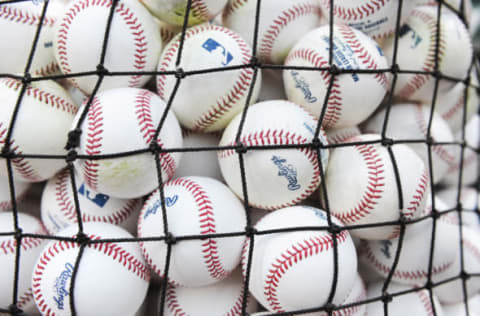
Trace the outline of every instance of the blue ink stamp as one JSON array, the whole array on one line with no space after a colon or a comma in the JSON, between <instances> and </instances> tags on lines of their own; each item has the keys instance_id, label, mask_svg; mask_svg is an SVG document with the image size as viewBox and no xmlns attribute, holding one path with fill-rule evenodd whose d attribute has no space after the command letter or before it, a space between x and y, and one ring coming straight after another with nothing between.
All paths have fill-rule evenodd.
<instances>
[{"instance_id":1,"label":"blue ink stamp","mask_svg":"<svg viewBox=\"0 0 480 316\"><path fill-rule=\"evenodd\" d=\"M220 54L222 55L222 66L227 66L233 59L233 55L225 49L225 47L213 39L209 38L203 43L202 48L204 49L211 53Z\"/></svg>"},{"instance_id":2,"label":"blue ink stamp","mask_svg":"<svg viewBox=\"0 0 480 316\"><path fill-rule=\"evenodd\" d=\"M402 37L408 34L408 33L412 33L410 36L412 41L413 41L410 47L413 49L415 49L423 40L423 38L408 25L406 23L405 25L401 27L399 34L400 37Z\"/></svg>"},{"instance_id":3,"label":"blue ink stamp","mask_svg":"<svg viewBox=\"0 0 480 316\"><path fill-rule=\"evenodd\" d=\"M93 196L93 192L89 191L87 187L86 189L84 182L82 184L78 190L78 193L84 196L98 206L102 208L103 208L110 198L109 196L100 193L96 193Z\"/></svg>"},{"instance_id":4,"label":"blue ink stamp","mask_svg":"<svg viewBox=\"0 0 480 316\"><path fill-rule=\"evenodd\" d=\"M147 209L143 218L144 220L151 215L157 214L158 208L159 210L163 202L159 199L155 201L155 202L152 206ZM165 203L166 207L170 207L174 205L178 200L178 194L177 196L176 194L171 197L165 197Z\"/></svg>"},{"instance_id":5,"label":"blue ink stamp","mask_svg":"<svg viewBox=\"0 0 480 316\"><path fill-rule=\"evenodd\" d=\"M290 191L294 191L299 189L302 187L298 184L297 177L297 172L293 165L289 164L286 163L286 159L276 156L272 156L271 160L272 160L274 164L278 167L279 170L278 175L286 178L288 182L288 188Z\"/></svg>"},{"instance_id":6,"label":"blue ink stamp","mask_svg":"<svg viewBox=\"0 0 480 316\"><path fill-rule=\"evenodd\" d=\"M64 269L56 279L54 285L54 292L53 299L57 306L58 310L64 310L65 304L65 297L69 295L69 293L67 290L67 285L68 281L72 276L74 268L72 264L67 262L64 267Z\"/></svg>"},{"instance_id":7,"label":"blue ink stamp","mask_svg":"<svg viewBox=\"0 0 480 316\"><path fill-rule=\"evenodd\" d=\"M389 240L384 240L379 242L382 244L382 248L380 249L383 254L384 254L386 258L390 259L391 257L390 247L392 246L392 242Z\"/></svg>"},{"instance_id":8,"label":"blue ink stamp","mask_svg":"<svg viewBox=\"0 0 480 316\"><path fill-rule=\"evenodd\" d=\"M298 71L292 70L291 73L292 78L295 82L295 87L301 90L304 96L305 101L309 103L313 103L317 102L318 99L314 96L313 96L309 85L305 80L300 74Z\"/></svg>"}]
</instances>

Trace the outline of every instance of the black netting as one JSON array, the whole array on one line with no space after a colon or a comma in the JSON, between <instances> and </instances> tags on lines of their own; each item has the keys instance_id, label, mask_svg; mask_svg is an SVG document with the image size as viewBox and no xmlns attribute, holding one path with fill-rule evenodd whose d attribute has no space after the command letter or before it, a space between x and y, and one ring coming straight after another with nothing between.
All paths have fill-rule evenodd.
<instances>
[{"instance_id":1,"label":"black netting","mask_svg":"<svg viewBox=\"0 0 480 316\"><path fill-rule=\"evenodd\" d=\"M18 288L19 265L22 258L21 242L30 237L68 241L80 244L79 254L76 260L69 291L70 298L75 296L76 276L85 248L94 244L113 242L117 243L162 242L167 244L167 259L163 270L165 275L156 314L163 315L172 247L186 240L213 238L217 239L238 236L247 236L250 241L248 251L243 296L242 315L247 315L246 304L250 283L250 271L255 238L267 234L305 230L327 231L333 238L334 259L333 280L327 304L316 308L282 312L277 315L304 314L315 311L326 311L330 315L339 315L336 311L377 301L383 302L385 315L389 315L388 306L394 297L412 292L426 289L433 307L432 314L437 315L433 298L433 289L440 285L460 279L463 284L463 293L466 315L470 315L468 306L466 281L478 278L479 274L466 274L463 259L463 241L459 242L462 272L455 277L435 283L432 279L434 249L443 246L436 243L436 221L442 214L455 213L461 223L466 212L478 212L478 205L473 209L465 209L460 200L462 185L464 155L467 148L478 151L465 142L466 111L469 86L476 88L470 81L470 75L465 79L446 76L439 69L439 58L440 34L436 35L435 64L432 71L400 68L397 63L398 31L395 42L392 66L386 69L359 70L353 69L342 69L332 64L334 54L330 48L328 66L319 68L291 67L263 63L255 57L246 65L190 71L179 68L175 71L157 72L114 72L104 67L112 23L119 0L112 0L106 25L96 25L98 32L104 32L102 53L95 71L47 76L32 75L30 70L43 24L39 23L23 75L0 74L1 77L16 79L22 82L17 103L3 141L1 155L7 167L14 226L10 232L0 232L0 236L12 236L16 239L14 284L0 284L1 291L11 290L11 306L0 306L0 313L22 316L22 311L17 306L19 297ZM183 78L211 72L229 71L243 68L252 68L254 82L262 69L287 69L317 71L326 71L332 76L323 105L327 104L336 77L346 73L353 73L363 76L372 76L379 73L391 73L391 86L385 100L386 113L380 139L366 142L352 142L336 144L323 144L320 137L320 126L326 114L326 105L322 110L311 141L303 144L261 145L249 146L240 142L253 90L253 84L249 89L236 137L236 143L232 146L192 148L162 148L155 140L162 129ZM84 233L78 192L74 189L76 216L78 223L78 235L74 238L67 238L23 233L18 221L19 208L15 198L14 176L12 162L19 158L40 159L63 159L70 175L72 188L77 188L73 162L78 159L98 160L136 155L143 153L151 153L156 165L163 217L165 225L158 230L158 237L104 240L92 240ZM394 167L400 209L405 208L398 165L393 149L396 145L417 143L425 145L428 153L428 166L431 176L428 184L434 193L439 187L434 185L433 162L432 154L435 146L454 146L460 153L460 166L456 183L456 207L440 211L435 206L435 194L431 195L432 213L411 221L403 217L398 221L340 227L334 224L330 213L328 193L321 156L321 150L366 144L380 144L387 149ZM163 185L166 181L162 175L159 154L180 152L219 151L228 149L234 150L239 158L243 192L243 200L246 211L247 225L244 231L218 234L174 236L169 230ZM328 227L293 227L268 231L258 231L252 224L244 162L244 156L251 151L280 148L306 148L315 150L320 172L320 187L323 194L323 208L327 213ZM105 155L89 156L77 154L82 123L104 78L115 76L128 76L141 74L174 76L176 82L150 146L144 149ZM30 83L47 80L56 80L93 74L97 76L95 87L85 106L76 127L65 137L67 154L58 156L39 153L20 153L15 151L10 142L26 90ZM400 225L398 245L393 262L383 287L383 296L341 306L332 304L338 280L338 261L337 236L345 230L382 226ZM436 78L427 131L426 139L392 139L387 137L387 125L396 118L390 116L391 107L394 102L394 92L398 76L407 73L423 74ZM427 282L398 293L391 293L387 289L396 270L402 248L406 226L430 219L433 223ZM430 135L440 80L465 83L461 140L449 142L435 142ZM463 13L466 1L461 0L460 11L442 0L438 0L437 32L440 32L441 12L445 10L452 11L467 23ZM258 51L257 38L259 25L261 0L257 0L253 55ZM188 27L188 18L184 21L176 66L180 65L185 34ZM334 0L330 0L330 40L329 47L333 47ZM400 19L404 0L398 0L397 30L400 30ZM52 1L45 0L41 16L42 21ZM469 73L478 68L477 55L473 56ZM71 315L77 315L75 300L70 300ZM0 6L21 2L21 0L3 1ZM188 0L186 13L191 11L192 0ZM461 237L463 225L458 225ZM475 190L479 189L477 180Z\"/></svg>"}]
</instances>

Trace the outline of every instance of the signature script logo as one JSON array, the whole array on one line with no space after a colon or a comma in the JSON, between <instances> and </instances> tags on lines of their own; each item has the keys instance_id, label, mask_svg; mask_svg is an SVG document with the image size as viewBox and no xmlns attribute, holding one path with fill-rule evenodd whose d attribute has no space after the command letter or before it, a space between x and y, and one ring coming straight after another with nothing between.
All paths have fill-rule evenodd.
<instances>
[{"instance_id":1,"label":"signature script logo","mask_svg":"<svg viewBox=\"0 0 480 316\"><path fill-rule=\"evenodd\" d=\"M64 310L64 303L65 297L69 295L69 293L67 290L67 284L68 280L72 277L72 275L74 268L72 264L67 262L64 267L64 269L56 279L54 285L54 293L53 299L57 305L58 310Z\"/></svg>"},{"instance_id":2,"label":"signature script logo","mask_svg":"<svg viewBox=\"0 0 480 316\"><path fill-rule=\"evenodd\" d=\"M301 77L299 72L297 71L292 70L291 73L292 77L295 82L295 87L301 90L304 95L304 99L309 103L313 103L317 102L318 99L314 96L313 96L311 90L310 92L310 87L303 77Z\"/></svg>"},{"instance_id":3,"label":"signature script logo","mask_svg":"<svg viewBox=\"0 0 480 316\"><path fill-rule=\"evenodd\" d=\"M161 200L156 200L154 204L150 207L147 210L143 218L145 219L149 216L157 213L158 209L160 209L162 202ZM176 195L174 195L170 197L165 197L165 203L166 207L170 207L174 205L178 200L178 195L174 194Z\"/></svg>"},{"instance_id":4,"label":"signature script logo","mask_svg":"<svg viewBox=\"0 0 480 316\"><path fill-rule=\"evenodd\" d=\"M286 163L286 159L276 156L272 156L271 160L272 160L274 164L278 167L279 170L278 175L286 178L288 182L288 189L292 191L298 190L301 186L298 184L297 177L297 172L294 166Z\"/></svg>"}]
</instances>

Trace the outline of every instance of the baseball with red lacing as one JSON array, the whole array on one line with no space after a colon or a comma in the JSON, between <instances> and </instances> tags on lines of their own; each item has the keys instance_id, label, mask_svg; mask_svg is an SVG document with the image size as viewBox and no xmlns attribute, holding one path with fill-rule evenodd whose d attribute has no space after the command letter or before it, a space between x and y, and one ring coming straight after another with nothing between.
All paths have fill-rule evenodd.
<instances>
[{"instance_id":1,"label":"baseball with red lacing","mask_svg":"<svg viewBox=\"0 0 480 316\"><path fill-rule=\"evenodd\" d=\"M197 287L212 284L227 278L238 265L240 261L242 246L245 239L244 235L216 238L215 234L238 232L244 231L246 223L246 215L243 205L227 187L219 181L212 178L193 176L174 179L164 184L163 189L165 205L162 206L159 190L154 191L145 203L141 211L138 222L138 236L142 238L149 237L165 237L164 225L168 224L168 231L173 237L180 236L196 236L201 235L203 239L177 240L171 249L170 268L168 272L168 279L170 283L175 285ZM147 262L154 272L163 278L168 246L165 240L143 241L140 244ZM163 218L163 206L166 211L166 224Z\"/></svg>"},{"instance_id":2,"label":"baseball with red lacing","mask_svg":"<svg viewBox=\"0 0 480 316\"><path fill-rule=\"evenodd\" d=\"M162 45L159 28L155 22L153 16L136 0L121 0L117 2L110 0L101 1L97 0L80 0L71 2L56 24L53 44L56 58L63 74L80 73L91 71L97 71L97 66L101 61L101 57L107 21L113 3L116 3L109 36L107 42L103 66L110 72L118 71L125 72L140 72L155 71ZM151 76L145 75L131 74L126 76L104 77L99 91L121 87L142 87ZM88 94L92 93L97 83L98 76L79 76L67 78L71 83ZM92 21L96 21L96 26L92 28Z\"/></svg>"},{"instance_id":3,"label":"baseball with red lacing","mask_svg":"<svg viewBox=\"0 0 480 316\"><path fill-rule=\"evenodd\" d=\"M251 62L252 51L249 45L236 33L224 27L211 24L202 24L186 30L179 66L176 65L180 51L182 36L178 33L164 49L158 65L158 72L176 71L180 67L186 76L181 81L172 102L172 108L183 127L194 131L209 132L222 130L237 113L241 112L247 101L247 97L251 88L253 89L249 102L254 103L258 96L261 83L261 71L258 72L254 83L254 70L247 66L238 69L239 66L247 65ZM163 100L168 101L176 87L178 79L172 74L162 74L157 76L157 92ZM196 71L216 68L218 71L199 74L187 74L191 71Z\"/></svg>"},{"instance_id":4,"label":"baseball with red lacing","mask_svg":"<svg viewBox=\"0 0 480 316\"><path fill-rule=\"evenodd\" d=\"M397 184L394 164L387 148L379 143L380 135L370 134L364 134L347 139L344 143L350 143L354 145L336 148L332 151L326 177L327 190L319 195L322 200L327 196L331 212L346 225L356 225L386 222L399 220L401 215L410 220L420 217L425 205L429 190L429 177L427 167L413 150L402 144L391 147L398 169L399 183ZM373 227L351 230L352 235L365 239L391 239L399 235L399 225L385 225L380 227ZM399 192L402 192L403 208L400 209Z\"/></svg>"},{"instance_id":5,"label":"baseball with red lacing","mask_svg":"<svg viewBox=\"0 0 480 316\"><path fill-rule=\"evenodd\" d=\"M263 0L260 8L261 16L259 20L257 40L257 54L261 61L268 63L282 64L290 50L297 41L299 35L304 34L319 25L321 14L319 5L317 0ZM255 30L255 18L257 3L255 0L230 0L227 6L223 12L223 24L227 27L237 32L252 46Z\"/></svg>"},{"instance_id":6,"label":"baseball with red lacing","mask_svg":"<svg viewBox=\"0 0 480 316\"><path fill-rule=\"evenodd\" d=\"M257 234L254 239L252 259L250 263L248 259L251 240L247 238L242 255L242 271L245 278L248 264L250 266L250 277L249 290L261 305L273 313L292 312L309 308L318 308L326 304L331 290L334 273L334 236L325 230L293 230L288 232L270 232L266 234ZM272 212L264 217L255 225L255 229L259 232L278 229L314 227L321 227L328 228L327 213L320 209L304 206L293 206ZM344 302L350 294L357 277L357 254L352 240L347 230L342 230L335 235L338 257L336 290L332 303L337 304ZM332 216L332 223L340 227L342 223Z\"/></svg>"},{"instance_id":7,"label":"baseball with red lacing","mask_svg":"<svg viewBox=\"0 0 480 316\"><path fill-rule=\"evenodd\" d=\"M234 148L220 151L218 155L222 175L226 182L236 195L243 199L246 193L249 205L253 207L268 210L273 210L297 204L311 195L318 187L320 183L320 158L323 169L327 166L329 153L327 149L320 149L318 157L316 149L306 145L313 142L318 121L306 110L290 101L276 100L257 103L249 109L238 143L236 139L242 115L235 117L225 130L220 142L220 146L228 146L243 145L247 151L243 154L247 192L243 192L242 179L240 168L239 154ZM318 137L320 142L326 146L327 142L324 132L321 128Z\"/></svg>"},{"instance_id":8,"label":"baseball with red lacing","mask_svg":"<svg viewBox=\"0 0 480 316\"><path fill-rule=\"evenodd\" d=\"M289 100L303 106L311 112L318 119L323 111L322 126L326 129L348 127L358 124L367 118L379 105L386 93L388 85L388 79L386 74L381 72L357 74L354 70L378 70L385 69L389 66L381 48L370 38L362 32L345 25L334 25L333 30L332 64L340 69L350 71L341 75L332 74L329 70L330 64L329 57L330 35L330 27L327 25L313 30L302 37L291 50L285 62L285 66L308 67L316 70L285 69L283 75L286 93ZM326 110L323 109L326 100ZM325 99L328 92L328 100Z\"/></svg>"},{"instance_id":9,"label":"baseball with red lacing","mask_svg":"<svg viewBox=\"0 0 480 316\"><path fill-rule=\"evenodd\" d=\"M148 8L150 12L160 19L170 24L183 26L187 10L187 4L189 0L138 0ZM215 18L220 13L227 3L227 0L191 0L191 5L188 20L188 25L190 26L209 21Z\"/></svg>"},{"instance_id":10,"label":"baseball with red lacing","mask_svg":"<svg viewBox=\"0 0 480 316\"><path fill-rule=\"evenodd\" d=\"M140 199L120 199L96 192L90 188L76 174L75 179L76 189L82 222L105 222L121 226L134 235L136 234L136 224L142 203ZM53 235L70 225L77 223L77 215L69 170L64 170L49 180L43 190L41 202L41 219L49 233Z\"/></svg>"},{"instance_id":11,"label":"baseball with red lacing","mask_svg":"<svg viewBox=\"0 0 480 316\"><path fill-rule=\"evenodd\" d=\"M36 261L47 240L41 238L24 236L21 240L20 253L18 282L17 307L21 309L29 315L36 315L38 312L34 304L31 285L32 271ZM0 277L2 285L0 292L0 308L7 308L13 303L12 290L14 287L15 269L15 265L17 246L17 242L14 235L4 235L0 237ZM32 216L22 213L18 213L18 225L22 230L22 234L29 234L48 235L45 229L40 221ZM2 212L0 215L0 233L8 233L15 232L14 215L12 212Z\"/></svg>"},{"instance_id":12,"label":"baseball with red lacing","mask_svg":"<svg viewBox=\"0 0 480 316\"><path fill-rule=\"evenodd\" d=\"M154 141L161 149L182 148L182 136L180 126L172 111L168 113L158 134L157 129L166 108L165 102L156 95L148 90L133 88L119 88L105 91L100 93L95 96L81 125L82 132L78 149L78 154L84 156L74 162L77 172L88 187L97 192L119 198L136 198L152 192L158 185L159 181L157 173L156 161L151 152L106 159L94 159L100 155L116 154L139 150L146 150ZM158 152L159 166L164 181L168 181L174 174L180 158L181 153ZM75 127L86 105L86 103L77 116L73 127Z\"/></svg>"},{"instance_id":13,"label":"baseball with red lacing","mask_svg":"<svg viewBox=\"0 0 480 316\"><path fill-rule=\"evenodd\" d=\"M335 24L343 24L348 25L363 32L377 40L384 39L395 32L398 12L400 8L399 1L379 0L336 0L333 6L333 20ZM400 24L401 26L410 14L412 10L416 7L418 0L411 0L402 2L402 8ZM324 15L328 19L330 15L331 5L331 0L319 0Z\"/></svg>"},{"instance_id":14,"label":"baseball with red lacing","mask_svg":"<svg viewBox=\"0 0 480 316\"><path fill-rule=\"evenodd\" d=\"M78 110L78 106L72 100L67 92L58 84L52 80L33 82L26 86L16 119L14 127L11 131L9 142L11 152L17 155L27 154L40 155L65 155L66 151L64 148L68 131ZM38 182L43 181L51 177L65 165L64 159L35 159L19 156L11 159L14 179L26 182ZM0 145L3 149L6 144L9 133L11 120L20 94L23 88L23 83L18 80L3 77L0 81ZM0 166L0 176L7 178L8 174L4 157ZM38 123L40 118L43 124Z\"/></svg>"},{"instance_id":15,"label":"baseball with red lacing","mask_svg":"<svg viewBox=\"0 0 480 316\"><path fill-rule=\"evenodd\" d=\"M115 241L119 239L133 239L132 235L123 229L112 224L90 222L83 225L84 232L91 242L84 246L82 256L78 263L73 292L76 314L80 316L95 315L134 315L145 299L150 279L150 273L137 243ZM58 233L60 235L73 240L53 240L48 243L39 255L33 270L32 282L33 296L36 304L42 315L52 315L63 316L72 315L71 304L72 296L71 285L75 267L81 247L80 243L74 240L78 231L77 225L72 225Z\"/></svg>"}]
</instances>

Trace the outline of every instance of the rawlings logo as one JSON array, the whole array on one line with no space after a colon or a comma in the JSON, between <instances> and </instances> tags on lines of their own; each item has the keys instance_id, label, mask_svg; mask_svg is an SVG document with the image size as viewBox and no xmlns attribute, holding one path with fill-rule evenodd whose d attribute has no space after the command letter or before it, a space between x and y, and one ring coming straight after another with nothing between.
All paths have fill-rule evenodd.
<instances>
[{"instance_id":1,"label":"rawlings logo","mask_svg":"<svg viewBox=\"0 0 480 316\"><path fill-rule=\"evenodd\" d=\"M370 21L354 23L349 23L348 25L363 32L367 33L375 31L380 29L380 26L388 21L388 17L384 17L384 18L374 21Z\"/></svg>"},{"instance_id":2,"label":"rawlings logo","mask_svg":"<svg viewBox=\"0 0 480 316\"><path fill-rule=\"evenodd\" d=\"M82 183L82 184L78 190L78 193L84 196L98 206L102 208L103 208L110 198L109 196L99 193L95 193L95 195L91 196L90 197L90 193L94 194L86 188L84 183Z\"/></svg>"},{"instance_id":3,"label":"rawlings logo","mask_svg":"<svg viewBox=\"0 0 480 316\"><path fill-rule=\"evenodd\" d=\"M292 77L295 82L295 87L301 90L304 96L305 101L309 103L313 103L317 102L318 99L316 97L312 96L312 92L310 90L309 84L306 82L304 78L300 76L299 72L293 70L289 73L291 73Z\"/></svg>"},{"instance_id":4,"label":"rawlings logo","mask_svg":"<svg viewBox=\"0 0 480 316\"><path fill-rule=\"evenodd\" d=\"M305 209L311 210L315 215L323 220L327 220L327 218L324 212L316 208L309 206L301 206Z\"/></svg>"},{"instance_id":5,"label":"rawlings logo","mask_svg":"<svg viewBox=\"0 0 480 316\"><path fill-rule=\"evenodd\" d=\"M68 280L72 277L73 269L74 271L74 266L70 263L67 262L64 267L65 268L56 279L54 285L54 292L55 292L57 296L54 295L53 298L59 310L63 310L64 308L64 303L65 297L69 295L69 293L66 288L67 288L67 284Z\"/></svg>"},{"instance_id":6,"label":"rawlings logo","mask_svg":"<svg viewBox=\"0 0 480 316\"><path fill-rule=\"evenodd\" d=\"M414 30L407 24L405 24L400 30L400 37L402 37L406 35L411 32L412 34L410 35L412 42L410 48L415 49L423 40L423 38Z\"/></svg>"},{"instance_id":7,"label":"rawlings logo","mask_svg":"<svg viewBox=\"0 0 480 316\"><path fill-rule=\"evenodd\" d=\"M344 43L340 40L335 37L333 43L333 55L334 63L338 66L344 69L350 70L359 69L359 67L355 60L353 51L349 45ZM322 38L326 45L326 50L329 51L330 47L330 42L328 37L324 37ZM359 76L355 72L351 74L353 80L356 82L359 81Z\"/></svg>"},{"instance_id":8,"label":"rawlings logo","mask_svg":"<svg viewBox=\"0 0 480 316\"><path fill-rule=\"evenodd\" d=\"M380 250L385 256L386 258L390 259L391 257L390 247L392 246L392 242L389 240L384 240L379 242L382 244L382 248Z\"/></svg>"},{"instance_id":9,"label":"rawlings logo","mask_svg":"<svg viewBox=\"0 0 480 316\"><path fill-rule=\"evenodd\" d=\"M162 203L162 201L160 200L156 200L154 204L150 207L147 210L143 218L144 220L151 215L156 214L158 209L161 207ZM178 194L177 196L176 194L171 197L165 197L165 203L166 207L170 207L174 205L178 200Z\"/></svg>"},{"instance_id":10,"label":"rawlings logo","mask_svg":"<svg viewBox=\"0 0 480 316\"><path fill-rule=\"evenodd\" d=\"M211 53L217 54L221 54L222 61L221 63L223 67L227 66L233 59L233 55L225 49L225 47L213 39L209 38L203 43L202 48Z\"/></svg>"},{"instance_id":11,"label":"rawlings logo","mask_svg":"<svg viewBox=\"0 0 480 316\"><path fill-rule=\"evenodd\" d=\"M273 162L278 168L279 169L278 176L282 176L286 178L288 182L288 188L290 191L294 191L299 189L302 187L298 184L297 179L297 172L293 165L288 164L287 166L286 161L286 159L275 156L272 156L272 160Z\"/></svg>"},{"instance_id":12,"label":"rawlings logo","mask_svg":"<svg viewBox=\"0 0 480 316\"><path fill-rule=\"evenodd\" d=\"M53 42L51 41L47 41L49 42L44 42L44 48L48 48L53 47Z\"/></svg>"},{"instance_id":13,"label":"rawlings logo","mask_svg":"<svg viewBox=\"0 0 480 316\"><path fill-rule=\"evenodd\" d=\"M315 130L314 126L310 125L305 122L303 124L306 129L313 135L315 135Z\"/></svg>"}]
</instances>

